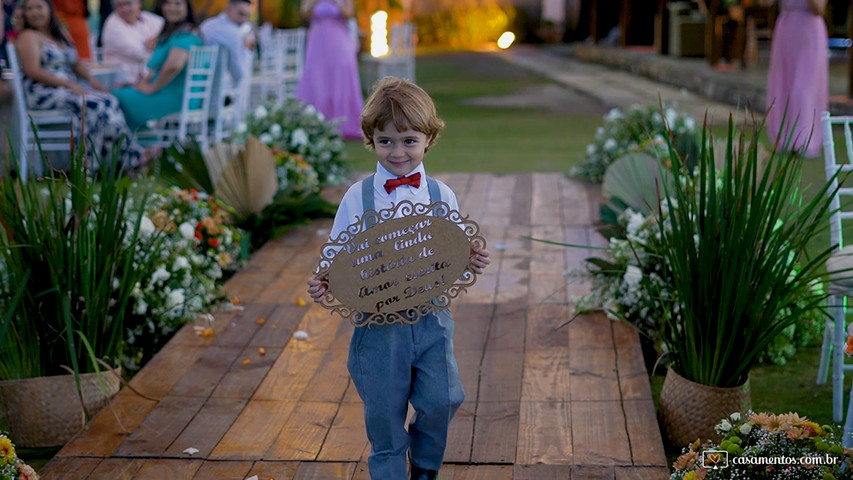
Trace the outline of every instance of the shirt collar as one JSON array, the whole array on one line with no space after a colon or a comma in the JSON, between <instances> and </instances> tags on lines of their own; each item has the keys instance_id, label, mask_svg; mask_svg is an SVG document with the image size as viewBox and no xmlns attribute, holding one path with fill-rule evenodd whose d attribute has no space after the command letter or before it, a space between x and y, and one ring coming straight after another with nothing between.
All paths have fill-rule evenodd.
<instances>
[{"instance_id":1,"label":"shirt collar","mask_svg":"<svg viewBox=\"0 0 853 480\"><path fill-rule=\"evenodd\" d=\"M375 186L375 190L385 197L389 197L392 194L389 194L385 191L384 186L385 182L390 179L398 178L398 176L391 173L380 164L377 161L377 168L375 176L376 177ZM422 189L426 188L426 175L424 165L422 162L406 176L416 173L421 173L421 181L420 186L416 189L410 186L404 186L408 188L412 188L414 193ZM403 187L398 187L396 191Z\"/></svg>"}]
</instances>

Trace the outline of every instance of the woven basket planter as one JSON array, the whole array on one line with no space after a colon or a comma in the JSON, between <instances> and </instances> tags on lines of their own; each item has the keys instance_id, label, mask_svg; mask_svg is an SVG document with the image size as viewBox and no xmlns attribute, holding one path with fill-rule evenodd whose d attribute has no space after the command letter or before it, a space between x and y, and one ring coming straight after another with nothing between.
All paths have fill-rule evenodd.
<instances>
[{"instance_id":1,"label":"woven basket planter","mask_svg":"<svg viewBox=\"0 0 853 480\"><path fill-rule=\"evenodd\" d=\"M670 368L667 372L659 400L659 417L666 436L673 446L684 447L698 439L702 441L711 440L718 442L722 439L713 429L719 422L734 412L745 414L751 407L749 379L741 386L727 388L713 387L696 383L682 377Z\"/></svg>"},{"instance_id":2,"label":"woven basket planter","mask_svg":"<svg viewBox=\"0 0 853 480\"><path fill-rule=\"evenodd\" d=\"M77 391L73 375L48 376L6 381L0 381L0 398L7 416L10 433L17 446L30 448L45 447L54 447L63 445L86 425L86 410L91 416L103 408L118 391L120 386L120 368L100 373L103 386L95 373L80 375L84 409Z\"/></svg>"}]
</instances>

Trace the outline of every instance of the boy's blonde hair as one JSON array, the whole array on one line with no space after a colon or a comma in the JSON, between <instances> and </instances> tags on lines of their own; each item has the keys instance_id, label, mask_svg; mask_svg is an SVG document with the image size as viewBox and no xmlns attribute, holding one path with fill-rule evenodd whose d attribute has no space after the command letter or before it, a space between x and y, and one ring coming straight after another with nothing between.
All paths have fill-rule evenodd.
<instances>
[{"instance_id":1,"label":"boy's blonde hair","mask_svg":"<svg viewBox=\"0 0 853 480\"><path fill-rule=\"evenodd\" d=\"M361 127L364 137L364 145L372 151L375 147L373 138L374 130L383 130L388 123L393 123L398 131L410 129L423 133L427 138L426 151L434 144L445 124L437 115L434 103L429 95L420 87L405 79L393 77L384 77L375 83L371 94L367 100L361 116Z\"/></svg>"}]
</instances>

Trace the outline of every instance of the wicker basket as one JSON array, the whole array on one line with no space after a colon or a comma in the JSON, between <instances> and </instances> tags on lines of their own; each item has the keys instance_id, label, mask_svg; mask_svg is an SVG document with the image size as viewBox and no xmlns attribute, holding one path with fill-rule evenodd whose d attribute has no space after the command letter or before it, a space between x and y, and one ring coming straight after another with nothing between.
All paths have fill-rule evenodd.
<instances>
[{"instance_id":1,"label":"wicker basket","mask_svg":"<svg viewBox=\"0 0 853 480\"><path fill-rule=\"evenodd\" d=\"M85 426L87 420L72 374L5 381L0 381L0 401L3 405L8 421L9 431L17 446L33 448L38 447L54 447L63 445ZM104 388L95 373L80 375L83 401L89 414L93 415L103 408L118 391L120 384L120 368L100 373Z\"/></svg>"},{"instance_id":2,"label":"wicker basket","mask_svg":"<svg viewBox=\"0 0 853 480\"><path fill-rule=\"evenodd\" d=\"M751 407L749 379L741 386L727 388L713 387L699 384L686 379L676 373L673 369L669 369L666 376L659 400L659 411L660 421L667 438L674 447L684 447L698 439L718 442L722 439L713 429L719 422L734 412L745 414Z\"/></svg>"}]
</instances>

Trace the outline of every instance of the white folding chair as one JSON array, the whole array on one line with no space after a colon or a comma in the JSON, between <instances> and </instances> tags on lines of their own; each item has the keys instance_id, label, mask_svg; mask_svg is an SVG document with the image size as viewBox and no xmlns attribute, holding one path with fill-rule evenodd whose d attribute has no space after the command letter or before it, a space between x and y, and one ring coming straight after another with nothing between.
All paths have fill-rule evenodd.
<instances>
[{"instance_id":1,"label":"white folding chair","mask_svg":"<svg viewBox=\"0 0 853 480\"><path fill-rule=\"evenodd\" d=\"M190 135L196 138L203 151L207 151L210 145L209 130L209 117L211 108L214 77L216 70L219 47L215 46L194 46L190 50L187 66L182 103L180 112L168 115L159 119L152 121L149 128L140 130L137 134L139 143L144 146L167 147L177 140L182 142Z\"/></svg>"},{"instance_id":2,"label":"white folding chair","mask_svg":"<svg viewBox=\"0 0 853 480\"><path fill-rule=\"evenodd\" d=\"M305 48L305 42L306 32L305 28L289 29L281 30L280 33L284 47L284 55L282 64L283 68L283 98L279 101L282 101L286 98L294 97L304 68Z\"/></svg>"},{"instance_id":3,"label":"white folding chair","mask_svg":"<svg viewBox=\"0 0 853 480\"><path fill-rule=\"evenodd\" d=\"M817 380L818 384L825 383L830 363L832 367L833 399L833 420L838 423L842 420L844 373L853 369L853 364L848 364L845 359L847 297L853 294L853 245L845 247L843 231L844 221L853 219L853 187L848 187L843 184L838 188L838 178L833 176L838 172L853 172L853 136L850 129L853 124L853 116L831 116L828 112L824 112L821 118L825 167L827 179L832 179L832 190L838 189L838 194L831 198L830 243L838 246L827 261L827 268L830 273L828 308L833 318L826 323ZM838 162L835 151L834 126L839 126L843 132L846 150L846 162ZM849 435L853 430L853 401L848 406L844 441L846 446L853 444L853 439Z\"/></svg>"},{"instance_id":4,"label":"white folding chair","mask_svg":"<svg viewBox=\"0 0 853 480\"><path fill-rule=\"evenodd\" d=\"M403 78L415 82L415 49L416 27L412 22L403 22L392 25L389 43L390 52L388 56L383 57L379 59L378 72L378 77L382 78L386 76L391 76Z\"/></svg>"},{"instance_id":5,"label":"white folding chair","mask_svg":"<svg viewBox=\"0 0 853 480\"><path fill-rule=\"evenodd\" d=\"M14 45L8 43L6 47L8 63L10 69L13 94L13 108L12 117L9 123L9 133L14 154L17 160L17 170L20 178L27 179L31 167L36 176L43 175L43 165L39 150L46 152L70 152L73 134L73 125L69 113L61 110L27 110L22 83L22 73ZM32 130L33 125L38 131Z\"/></svg>"},{"instance_id":6,"label":"white folding chair","mask_svg":"<svg viewBox=\"0 0 853 480\"><path fill-rule=\"evenodd\" d=\"M251 109L261 105L266 105L271 102L277 104L284 99L284 83L282 77L284 69L284 56L285 52L284 37L271 29L265 29L266 23L259 31L258 37L259 53L258 70L252 79L251 88Z\"/></svg>"}]
</instances>

